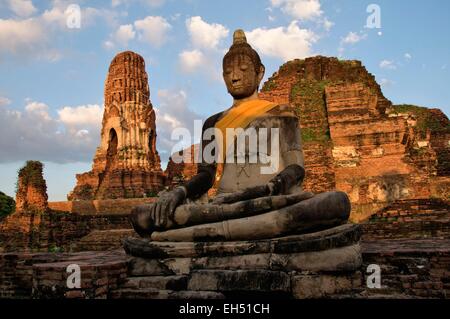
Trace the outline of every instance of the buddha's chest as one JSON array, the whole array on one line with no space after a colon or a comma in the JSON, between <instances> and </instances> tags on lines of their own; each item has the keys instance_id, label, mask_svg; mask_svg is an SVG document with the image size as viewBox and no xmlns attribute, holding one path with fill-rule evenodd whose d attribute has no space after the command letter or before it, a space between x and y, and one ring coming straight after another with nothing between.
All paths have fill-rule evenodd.
<instances>
[{"instance_id":1,"label":"buddha's chest","mask_svg":"<svg viewBox=\"0 0 450 319\"><path fill-rule=\"evenodd\" d=\"M228 193L267 183L286 167L294 162L303 166L303 158L299 136L298 120L295 118L278 116L256 118L246 129L241 136L237 135L233 137L234 141L232 145L228 147L228 150L218 191L220 193Z\"/></svg>"}]
</instances>

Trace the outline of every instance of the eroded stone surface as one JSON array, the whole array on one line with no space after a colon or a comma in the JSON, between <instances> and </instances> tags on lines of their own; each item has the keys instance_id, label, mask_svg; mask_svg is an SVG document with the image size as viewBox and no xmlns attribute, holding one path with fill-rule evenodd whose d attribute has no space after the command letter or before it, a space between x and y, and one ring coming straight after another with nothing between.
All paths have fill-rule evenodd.
<instances>
[{"instance_id":1,"label":"eroded stone surface","mask_svg":"<svg viewBox=\"0 0 450 319\"><path fill-rule=\"evenodd\" d=\"M450 239L450 206L448 202L438 199L415 199L413 200L399 200L373 215L368 221L362 224L363 230L363 239L367 241L389 239L413 239L418 240L426 238L446 239Z\"/></svg>"},{"instance_id":2,"label":"eroded stone surface","mask_svg":"<svg viewBox=\"0 0 450 319\"><path fill-rule=\"evenodd\" d=\"M138 258L136 257L131 259L130 271L136 276L151 275L162 275L169 274L174 275L189 274L192 270L205 269L236 270L257 270L294 271L329 271L333 272L346 271L354 271L360 267L362 262L361 255L361 249L358 243L350 246L336 248L319 251L314 251L298 253L289 253L285 254L269 253L251 254L217 257L185 257L150 259Z\"/></svg>"},{"instance_id":3,"label":"eroded stone surface","mask_svg":"<svg viewBox=\"0 0 450 319\"><path fill-rule=\"evenodd\" d=\"M43 177L43 164L38 161L28 161L19 171L18 176L16 196L16 212L18 213L26 211L41 212L46 212L48 209L48 203L47 188L45 179Z\"/></svg>"},{"instance_id":4,"label":"eroded stone surface","mask_svg":"<svg viewBox=\"0 0 450 319\"><path fill-rule=\"evenodd\" d=\"M200 291L204 290L209 291L260 291L265 292L270 291L277 292L290 290L290 278L285 272L277 271L251 270L236 270L232 271L228 270L196 270L198 271L193 271L188 284L188 289L196 291Z\"/></svg>"},{"instance_id":5,"label":"eroded stone surface","mask_svg":"<svg viewBox=\"0 0 450 319\"><path fill-rule=\"evenodd\" d=\"M329 275L325 274L321 275L303 275L293 276L291 284L292 286L292 291L294 298L301 299L324 298L358 289L362 284L362 277L360 272L355 272L357 273L346 275Z\"/></svg>"},{"instance_id":6,"label":"eroded stone surface","mask_svg":"<svg viewBox=\"0 0 450 319\"><path fill-rule=\"evenodd\" d=\"M219 256L264 253L289 253L322 250L350 245L358 242L360 238L361 234L359 225L350 224L346 224L318 232L300 235L295 235L271 239L247 241L211 242L154 242L148 239L138 238L129 238L124 240L124 247L127 252L134 256L152 258L184 257Z\"/></svg>"},{"instance_id":7,"label":"eroded stone surface","mask_svg":"<svg viewBox=\"0 0 450 319\"><path fill-rule=\"evenodd\" d=\"M250 297L262 292L251 288L268 289L273 284L269 282L260 287L252 278L276 278L278 292L283 292L285 298L407 298L448 298L450 291L450 272L448 268L450 261L450 253L448 240L431 239L410 241L404 240L379 240L363 243L362 248L363 265L357 271L295 271L255 269L245 269L245 266L233 275L236 269L219 269L221 262L205 264L206 269L189 268L202 259L182 258L155 259L127 258L123 251L112 251L107 253L91 252L82 252L74 254L34 253L19 253L0 254L0 289L1 297L17 298L28 298L32 296L33 282L35 287L33 295L44 298L221 298L240 295ZM64 267L70 263L80 264L86 276L81 289L65 289L67 274ZM366 285L367 275L366 269L369 264L377 264L381 266L382 276L382 289L368 289ZM243 288L248 289L247 294L239 294L241 288L235 282L244 279L249 283ZM189 282L192 278L191 288L201 289L220 288L228 291L189 291ZM278 273L283 273L290 278L290 286L289 290L284 276ZM277 291L269 292L266 297L275 298ZM251 256L250 261L256 257Z\"/></svg>"}]
</instances>

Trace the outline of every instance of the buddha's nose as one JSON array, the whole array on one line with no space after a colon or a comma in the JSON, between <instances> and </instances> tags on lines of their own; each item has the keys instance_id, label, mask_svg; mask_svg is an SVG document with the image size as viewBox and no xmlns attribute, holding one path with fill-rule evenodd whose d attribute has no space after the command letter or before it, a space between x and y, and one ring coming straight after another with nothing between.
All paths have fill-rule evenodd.
<instances>
[{"instance_id":1,"label":"buddha's nose","mask_svg":"<svg viewBox=\"0 0 450 319\"><path fill-rule=\"evenodd\" d=\"M236 74L234 74L232 78L232 83L235 84L241 80L241 77Z\"/></svg>"}]
</instances>

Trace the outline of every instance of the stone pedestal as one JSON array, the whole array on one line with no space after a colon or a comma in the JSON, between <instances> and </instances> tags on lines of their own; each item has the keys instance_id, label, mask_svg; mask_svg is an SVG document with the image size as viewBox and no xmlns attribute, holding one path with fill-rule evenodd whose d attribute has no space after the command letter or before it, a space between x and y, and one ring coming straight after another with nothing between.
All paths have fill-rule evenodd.
<instances>
[{"instance_id":1,"label":"stone pedestal","mask_svg":"<svg viewBox=\"0 0 450 319\"><path fill-rule=\"evenodd\" d=\"M149 294L156 298L174 298L181 293L184 298L192 297L196 298L201 297L209 298L265 296L269 298L281 297L286 298L321 298L354 293L361 284L362 277L359 269L362 263L361 252L359 243L361 232L359 225L347 224L313 233L262 240L230 242L153 242L147 239L137 238L128 238L124 240L124 249L131 256L128 281L122 288L116 291L114 297L125 298L138 298L140 290L142 298L149 298Z\"/></svg>"}]
</instances>

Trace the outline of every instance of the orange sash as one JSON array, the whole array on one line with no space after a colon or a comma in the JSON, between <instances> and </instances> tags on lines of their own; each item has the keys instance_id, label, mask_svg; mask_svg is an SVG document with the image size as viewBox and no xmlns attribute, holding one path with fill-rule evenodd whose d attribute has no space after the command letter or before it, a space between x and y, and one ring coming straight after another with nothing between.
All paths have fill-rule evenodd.
<instances>
[{"instance_id":1,"label":"orange sash","mask_svg":"<svg viewBox=\"0 0 450 319\"><path fill-rule=\"evenodd\" d=\"M234 145L234 140L227 141L226 134L227 127L232 129L241 128L245 129L253 120L274 108L278 104L263 100L257 99L241 103L237 106L230 109L227 114L216 123L215 128L220 130L222 134L222 141L218 140L219 150L219 158L221 161L217 166L215 182L215 185L218 186L221 179L226 156L229 147Z\"/></svg>"}]
</instances>

